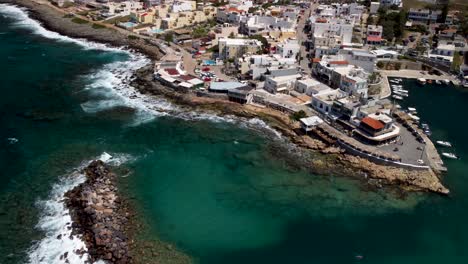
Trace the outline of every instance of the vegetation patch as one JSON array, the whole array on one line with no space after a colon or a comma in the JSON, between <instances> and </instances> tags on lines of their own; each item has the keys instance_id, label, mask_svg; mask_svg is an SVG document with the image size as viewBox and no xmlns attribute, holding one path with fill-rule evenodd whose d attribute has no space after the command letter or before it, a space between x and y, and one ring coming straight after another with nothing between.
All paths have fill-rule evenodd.
<instances>
[{"instance_id":1,"label":"vegetation patch","mask_svg":"<svg viewBox=\"0 0 468 264\"><path fill-rule=\"evenodd\" d=\"M131 40L136 40L141 39L137 36L133 35L128 35L128 37L127 38Z\"/></svg>"},{"instance_id":2,"label":"vegetation patch","mask_svg":"<svg viewBox=\"0 0 468 264\"><path fill-rule=\"evenodd\" d=\"M92 28L97 29L101 29L106 28L106 27L100 24L93 23Z\"/></svg>"},{"instance_id":3,"label":"vegetation patch","mask_svg":"<svg viewBox=\"0 0 468 264\"><path fill-rule=\"evenodd\" d=\"M74 17L71 21L78 24L87 24L88 22L89 21L76 17Z\"/></svg>"}]
</instances>

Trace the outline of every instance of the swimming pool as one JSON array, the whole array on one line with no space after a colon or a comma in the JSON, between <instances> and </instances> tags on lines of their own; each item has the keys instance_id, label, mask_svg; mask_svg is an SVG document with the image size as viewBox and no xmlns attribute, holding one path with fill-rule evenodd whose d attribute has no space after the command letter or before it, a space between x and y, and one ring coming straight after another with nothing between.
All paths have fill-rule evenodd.
<instances>
[{"instance_id":1,"label":"swimming pool","mask_svg":"<svg viewBox=\"0 0 468 264\"><path fill-rule=\"evenodd\" d=\"M155 34L159 34L164 32L164 30L162 29L152 29L151 32Z\"/></svg>"},{"instance_id":2,"label":"swimming pool","mask_svg":"<svg viewBox=\"0 0 468 264\"><path fill-rule=\"evenodd\" d=\"M128 22L122 22L120 23L119 24L119 25L125 28L131 28L136 26L137 24L138 23Z\"/></svg>"},{"instance_id":3,"label":"swimming pool","mask_svg":"<svg viewBox=\"0 0 468 264\"><path fill-rule=\"evenodd\" d=\"M211 66L212 65L216 65L216 61L212 60L203 60L203 65L207 65Z\"/></svg>"}]
</instances>

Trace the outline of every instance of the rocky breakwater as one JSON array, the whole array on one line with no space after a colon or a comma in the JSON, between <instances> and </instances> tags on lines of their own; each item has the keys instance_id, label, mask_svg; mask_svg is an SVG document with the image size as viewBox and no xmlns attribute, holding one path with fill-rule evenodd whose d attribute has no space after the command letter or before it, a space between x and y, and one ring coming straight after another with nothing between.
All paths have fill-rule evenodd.
<instances>
[{"instance_id":1,"label":"rocky breakwater","mask_svg":"<svg viewBox=\"0 0 468 264\"><path fill-rule=\"evenodd\" d=\"M119 197L116 185L116 175L110 171L104 162L98 160L91 163L83 171L86 177L86 181L65 194L66 199L65 203L70 210L72 219L73 234L81 236L87 247L91 262L94 262L100 259L113 263L131 263L133 262L129 252L129 239L125 232L125 227L129 220L128 218L129 214L126 207Z\"/></svg>"}]
</instances>

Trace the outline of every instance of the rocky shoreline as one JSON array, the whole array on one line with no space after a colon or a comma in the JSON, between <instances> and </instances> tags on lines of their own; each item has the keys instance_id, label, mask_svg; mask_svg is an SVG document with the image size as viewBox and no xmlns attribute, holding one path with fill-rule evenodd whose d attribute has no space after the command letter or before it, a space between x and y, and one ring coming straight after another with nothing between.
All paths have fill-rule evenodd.
<instances>
[{"instance_id":1,"label":"rocky shoreline","mask_svg":"<svg viewBox=\"0 0 468 264\"><path fill-rule=\"evenodd\" d=\"M43 27L51 31L57 32L64 35L75 38L84 39L91 41L109 45L117 48L126 47L136 50L146 55L152 59L158 59L162 56L158 47L149 43L145 39L139 38L129 38L124 30L111 27L107 28L94 28L92 23L81 24L73 22L71 18L66 16L66 12L57 9L48 4L46 1L22 0L0 0L0 3L12 4L26 8L30 17L40 22Z\"/></svg>"},{"instance_id":2,"label":"rocky shoreline","mask_svg":"<svg viewBox=\"0 0 468 264\"><path fill-rule=\"evenodd\" d=\"M117 192L116 181L116 177L102 161L94 161L83 170L87 180L65 194L65 203L69 210L73 222L72 225L73 230L72 235L80 235L87 247L89 256L92 263L100 259L114 263L133 263L131 255L129 251L129 238L125 231L129 221L128 216L130 215L127 209L122 202Z\"/></svg>"},{"instance_id":3,"label":"rocky shoreline","mask_svg":"<svg viewBox=\"0 0 468 264\"><path fill-rule=\"evenodd\" d=\"M246 105L242 105L224 100L202 97L198 97L192 93L181 93L153 81L152 65L136 70L134 81L130 84L143 94L148 94L167 98L177 105L188 106L193 110L202 111L208 111L218 115L233 115L248 118L260 118L271 127L279 132L302 151L307 152L319 152L328 156L325 161L316 158L312 159L306 159L301 163L315 173L326 173L359 178L371 185L379 187L386 185L399 187L402 191L427 191L447 195L450 191L441 183L440 176L430 170L410 170L388 166L375 164L363 158L347 154L341 149L321 138L315 138L302 134L298 122L292 122L288 116L278 111L266 108L262 108Z\"/></svg>"}]
</instances>

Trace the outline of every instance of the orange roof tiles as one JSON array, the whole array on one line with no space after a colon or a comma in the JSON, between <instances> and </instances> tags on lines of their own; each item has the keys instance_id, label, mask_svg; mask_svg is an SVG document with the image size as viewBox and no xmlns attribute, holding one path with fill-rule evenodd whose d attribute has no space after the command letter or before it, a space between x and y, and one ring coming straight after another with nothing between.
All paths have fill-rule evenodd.
<instances>
[{"instance_id":1,"label":"orange roof tiles","mask_svg":"<svg viewBox=\"0 0 468 264\"><path fill-rule=\"evenodd\" d=\"M374 119L370 117L366 117L361 120L361 123L363 123L375 130L379 130L384 128L385 127L383 123L379 120Z\"/></svg>"}]
</instances>

